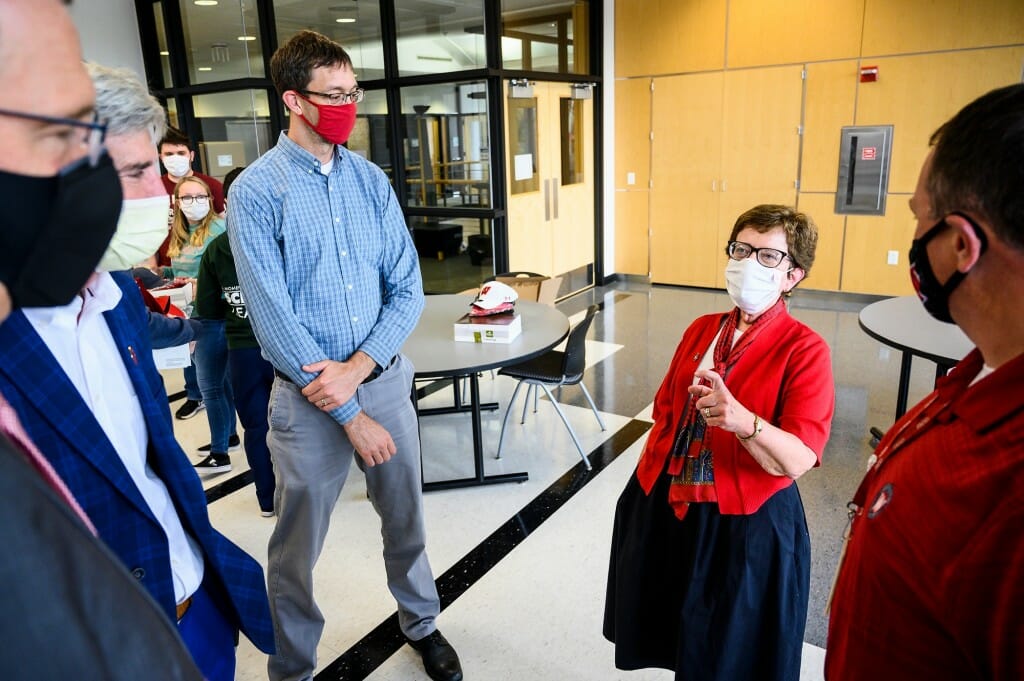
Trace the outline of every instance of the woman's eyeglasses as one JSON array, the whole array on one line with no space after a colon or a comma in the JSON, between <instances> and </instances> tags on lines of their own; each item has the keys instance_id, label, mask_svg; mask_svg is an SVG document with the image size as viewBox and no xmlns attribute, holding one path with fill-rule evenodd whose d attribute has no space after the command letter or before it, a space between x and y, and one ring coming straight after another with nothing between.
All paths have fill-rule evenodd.
<instances>
[{"instance_id":1,"label":"woman's eyeglasses","mask_svg":"<svg viewBox=\"0 0 1024 681\"><path fill-rule=\"evenodd\" d=\"M727 246L726 251L727 255L732 259L738 261L742 261L754 254L758 263L767 268L776 268L782 263L784 259L788 258L796 265L795 261L788 253L772 248L756 248L749 244L739 241L730 241Z\"/></svg>"},{"instance_id":2,"label":"woman's eyeglasses","mask_svg":"<svg viewBox=\"0 0 1024 681\"><path fill-rule=\"evenodd\" d=\"M191 206L197 203L202 204L207 203L210 197L207 195L185 195L177 197L178 202L182 205L187 206Z\"/></svg>"}]
</instances>

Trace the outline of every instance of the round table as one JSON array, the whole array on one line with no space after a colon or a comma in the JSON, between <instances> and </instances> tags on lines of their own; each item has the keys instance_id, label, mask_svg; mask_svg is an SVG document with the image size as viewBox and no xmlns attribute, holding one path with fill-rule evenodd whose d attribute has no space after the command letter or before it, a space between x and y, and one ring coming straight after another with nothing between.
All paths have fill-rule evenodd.
<instances>
[{"instance_id":1,"label":"round table","mask_svg":"<svg viewBox=\"0 0 1024 681\"><path fill-rule=\"evenodd\" d=\"M929 314L916 296L903 296L878 301L863 308L859 315L859 325L871 337L891 347L901 350L902 354L896 413L897 420L906 410L912 356L918 356L936 363L936 380L943 375L975 346L957 325L938 321Z\"/></svg>"},{"instance_id":2,"label":"round table","mask_svg":"<svg viewBox=\"0 0 1024 681\"><path fill-rule=\"evenodd\" d=\"M423 483L425 491L510 482L522 482L528 479L528 474L524 472L488 476L484 474L481 422L481 410L487 408L496 409L497 405L480 405L478 372L518 363L540 355L554 347L568 335L568 318L552 306L520 300L516 304L517 313L522 316L522 333L510 343L475 343L454 341L454 323L468 311L474 297L469 295L432 295L426 297L424 310L418 324L403 346L402 353L412 361L416 378L452 378L455 386L455 403L453 407L419 410L420 415L471 412L475 473L471 478ZM457 378L468 376L470 388L470 406L462 405L458 392Z\"/></svg>"}]
</instances>

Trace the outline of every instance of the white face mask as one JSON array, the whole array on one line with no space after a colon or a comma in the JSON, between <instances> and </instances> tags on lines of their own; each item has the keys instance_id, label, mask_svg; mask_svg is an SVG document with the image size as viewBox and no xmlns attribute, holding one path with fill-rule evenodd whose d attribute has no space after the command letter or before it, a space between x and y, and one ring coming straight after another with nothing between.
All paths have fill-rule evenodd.
<instances>
[{"instance_id":1,"label":"white face mask","mask_svg":"<svg viewBox=\"0 0 1024 681\"><path fill-rule=\"evenodd\" d=\"M728 293L734 304L742 311L751 315L757 314L769 308L780 296L780 284L785 272L777 268L766 268L753 257L749 257L741 261L729 260L725 270L725 275Z\"/></svg>"},{"instance_id":2,"label":"white face mask","mask_svg":"<svg viewBox=\"0 0 1024 681\"><path fill-rule=\"evenodd\" d=\"M208 199L197 199L190 205L183 205L179 204L182 211L187 218L192 223L197 223L203 220L210 212L210 205Z\"/></svg>"},{"instance_id":3,"label":"white face mask","mask_svg":"<svg viewBox=\"0 0 1024 681\"><path fill-rule=\"evenodd\" d=\"M165 156L161 157L162 162L169 175L176 177L183 177L187 174L191 167L190 158L186 156L175 154L176 155Z\"/></svg>"},{"instance_id":4,"label":"white face mask","mask_svg":"<svg viewBox=\"0 0 1024 681\"><path fill-rule=\"evenodd\" d=\"M154 254L168 234L168 215L169 197L164 195L146 198L124 200L116 230L111 242L97 267L97 271L117 271L129 269L145 260Z\"/></svg>"}]
</instances>

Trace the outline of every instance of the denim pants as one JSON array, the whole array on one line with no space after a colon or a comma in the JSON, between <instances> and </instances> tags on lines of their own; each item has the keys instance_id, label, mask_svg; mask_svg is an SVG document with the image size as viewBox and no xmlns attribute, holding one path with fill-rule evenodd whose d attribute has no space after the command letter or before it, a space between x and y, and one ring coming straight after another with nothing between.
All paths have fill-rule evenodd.
<instances>
[{"instance_id":1,"label":"denim pants","mask_svg":"<svg viewBox=\"0 0 1024 681\"><path fill-rule=\"evenodd\" d=\"M203 399L198 385L197 374L194 356L193 363L183 369L184 377L184 386L186 394L186 399L198 402Z\"/></svg>"},{"instance_id":2,"label":"denim pants","mask_svg":"<svg viewBox=\"0 0 1024 681\"><path fill-rule=\"evenodd\" d=\"M230 435L236 432L235 411L232 392L228 375L227 350L224 321L203 319L203 336L197 341L193 357L200 389L205 406L211 433L211 453L227 453Z\"/></svg>"},{"instance_id":3,"label":"denim pants","mask_svg":"<svg viewBox=\"0 0 1024 681\"><path fill-rule=\"evenodd\" d=\"M271 390L274 380L273 366L263 358L259 347L230 349L228 353L229 373L236 408L244 433L244 445L246 457L254 476L257 500L262 511L274 511L275 477L267 441L269 427L268 412Z\"/></svg>"}]
</instances>

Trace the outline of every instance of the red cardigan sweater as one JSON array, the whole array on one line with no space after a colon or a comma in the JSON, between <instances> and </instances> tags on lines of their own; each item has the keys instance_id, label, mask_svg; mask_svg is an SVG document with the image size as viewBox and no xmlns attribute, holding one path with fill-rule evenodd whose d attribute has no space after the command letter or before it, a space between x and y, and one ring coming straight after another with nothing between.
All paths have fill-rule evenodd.
<instances>
[{"instance_id":1,"label":"red cardigan sweater","mask_svg":"<svg viewBox=\"0 0 1024 681\"><path fill-rule=\"evenodd\" d=\"M789 315L787 310L762 331L725 378L725 385L743 405L770 423L796 436L816 453L818 466L828 437L834 409L834 384L828 346L818 334ZM697 318L685 332L654 402L654 424L637 468L638 481L648 495L664 467L671 448L679 418L684 409L697 367L724 322L726 314L712 314ZM721 514L752 514L775 493L794 483L789 477L770 474L761 467L732 433L711 427L706 438L714 459L715 489Z\"/></svg>"}]
</instances>

